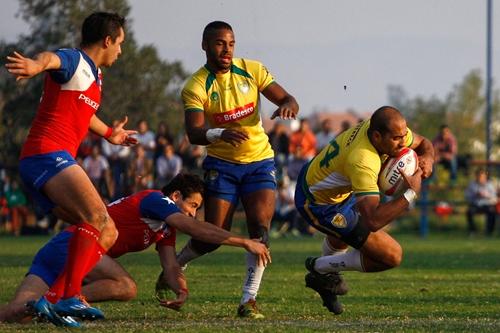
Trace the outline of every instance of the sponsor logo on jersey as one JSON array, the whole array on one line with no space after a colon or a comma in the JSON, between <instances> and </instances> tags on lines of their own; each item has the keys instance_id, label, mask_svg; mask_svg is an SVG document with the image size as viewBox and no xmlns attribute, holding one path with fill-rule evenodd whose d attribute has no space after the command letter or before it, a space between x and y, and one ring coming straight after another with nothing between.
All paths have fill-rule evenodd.
<instances>
[{"instance_id":1,"label":"sponsor logo on jersey","mask_svg":"<svg viewBox=\"0 0 500 333\"><path fill-rule=\"evenodd\" d=\"M331 221L331 223L334 227L339 228L344 228L347 226L347 222L343 214L337 213L333 218Z\"/></svg>"},{"instance_id":2,"label":"sponsor logo on jersey","mask_svg":"<svg viewBox=\"0 0 500 333\"><path fill-rule=\"evenodd\" d=\"M82 72L88 77L86 78L91 78L91 74L89 73L84 69L82 69Z\"/></svg>"},{"instance_id":3,"label":"sponsor logo on jersey","mask_svg":"<svg viewBox=\"0 0 500 333\"><path fill-rule=\"evenodd\" d=\"M247 94L249 90L249 85L247 81L242 82L238 83L238 88L243 94Z\"/></svg>"},{"instance_id":4,"label":"sponsor logo on jersey","mask_svg":"<svg viewBox=\"0 0 500 333\"><path fill-rule=\"evenodd\" d=\"M232 110L221 113L214 114L214 118L215 122L219 125L238 121L247 117L251 116L255 111L254 103L252 102L242 107L238 107Z\"/></svg>"},{"instance_id":5,"label":"sponsor logo on jersey","mask_svg":"<svg viewBox=\"0 0 500 333\"><path fill-rule=\"evenodd\" d=\"M360 122L353 131L348 139L347 144L346 142L346 147L350 145L356 137L362 126L363 126L364 122Z\"/></svg>"},{"instance_id":6,"label":"sponsor logo on jersey","mask_svg":"<svg viewBox=\"0 0 500 333\"><path fill-rule=\"evenodd\" d=\"M81 93L78 98L78 100L83 100L86 104L90 106L94 109L97 110L99 107L99 103L96 102L87 96L82 93Z\"/></svg>"},{"instance_id":7,"label":"sponsor logo on jersey","mask_svg":"<svg viewBox=\"0 0 500 333\"><path fill-rule=\"evenodd\" d=\"M149 231L145 229L144 228L143 242L144 248L148 247L150 243L150 238Z\"/></svg>"},{"instance_id":8,"label":"sponsor logo on jersey","mask_svg":"<svg viewBox=\"0 0 500 333\"><path fill-rule=\"evenodd\" d=\"M210 96L211 101L216 102L219 100L219 94L216 92L212 92Z\"/></svg>"}]
</instances>

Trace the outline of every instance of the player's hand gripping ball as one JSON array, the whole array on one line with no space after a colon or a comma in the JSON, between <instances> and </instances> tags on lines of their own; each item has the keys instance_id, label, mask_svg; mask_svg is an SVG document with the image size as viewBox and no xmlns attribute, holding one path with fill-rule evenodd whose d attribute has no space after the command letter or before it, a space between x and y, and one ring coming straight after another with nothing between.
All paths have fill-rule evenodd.
<instances>
[{"instance_id":1,"label":"player's hand gripping ball","mask_svg":"<svg viewBox=\"0 0 500 333\"><path fill-rule=\"evenodd\" d=\"M407 188L403 178L400 173L400 170L409 176L413 175L418 169L418 158L416 152L409 148L403 148L397 156L387 158L382 165L378 178L378 185L380 190L384 195L391 196L399 196Z\"/></svg>"}]
</instances>

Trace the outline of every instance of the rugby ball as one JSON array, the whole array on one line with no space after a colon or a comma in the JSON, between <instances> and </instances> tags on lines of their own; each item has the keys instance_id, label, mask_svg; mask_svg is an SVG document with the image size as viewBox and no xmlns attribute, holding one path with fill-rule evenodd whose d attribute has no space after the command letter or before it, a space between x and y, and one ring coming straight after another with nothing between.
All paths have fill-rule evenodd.
<instances>
[{"instance_id":1,"label":"rugby ball","mask_svg":"<svg viewBox=\"0 0 500 333\"><path fill-rule=\"evenodd\" d=\"M382 165L378 178L378 182L379 190L384 194L388 196L399 196L406 188L404 180L399 171L399 170L403 171L406 175L413 175L416 171L418 167L418 158L416 152L409 148L403 148L397 156L387 158Z\"/></svg>"}]
</instances>

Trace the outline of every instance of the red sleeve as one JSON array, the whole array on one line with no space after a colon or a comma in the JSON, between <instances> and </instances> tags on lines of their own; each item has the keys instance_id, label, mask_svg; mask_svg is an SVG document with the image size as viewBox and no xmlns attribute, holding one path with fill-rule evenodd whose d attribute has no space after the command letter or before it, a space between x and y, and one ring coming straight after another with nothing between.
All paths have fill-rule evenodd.
<instances>
[{"instance_id":1,"label":"red sleeve","mask_svg":"<svg viewBox=\"0 0 500 333\"><path fill-rule=\"evenodd\" d=\"M176 243L176 229L174 228L169 228L171 229L171 233L165 238L163 238L157 242L157 246L171 246L175 247Z\"/></svg>"}]
</instances>

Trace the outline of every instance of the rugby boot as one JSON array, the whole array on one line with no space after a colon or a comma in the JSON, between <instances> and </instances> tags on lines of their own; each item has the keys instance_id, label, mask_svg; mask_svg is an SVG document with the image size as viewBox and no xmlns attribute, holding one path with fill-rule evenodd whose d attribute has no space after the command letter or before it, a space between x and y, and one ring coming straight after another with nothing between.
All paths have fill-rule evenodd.
<instances>
[{"instance_id":1,"label":"rugby boot","mask_svg":"<svg viewBox=\"0 0 500 333\"><path fill-rule=\"evenodd\" d=\"M318 273L314 268L315 263L318 257L308 257L305 262L305 266L308 271L312 274L316 276L317 284L327 289L329 289L336 295L345 295L348 291L348 287L346 283L339 272L335 272L324 274Z\"/></svg>"},{"instance_id":2,"label":"rugby boot","mask_svg":"<svg viewBox=\"0 0 500 333\"><path fill-rule=\"evenodd\" d=\"M54 310L61 316L69 316L89 320L93 320L104 319L104 315L102 311L89 305L83 296L77 296L66 299L62 299L57 302L54 306Z\"/></svg>"},{"instance_id":3,"label":"rugby boot","mask_svg":"<svg viewBox=\"0 0 500 333\"><path fill-rule=\"evenodd\" d=\"M305 277L306 287L313 289L319 294L325 307L331 312L337 315L343 313L343 307L338 299L337 295L343 295L347 293L348 289L346 284L339 273L335 272L326 274L320 274L314 270L314 265L317 257L308 257L305 262L305 266L309 272Z\"/></svg>"},{"instance_id":4,"label":"rugby boot","mask_svg":"<svg viewBox=\"0 0 500 333\"><path fill-rule=\"evenodd\" d=\"M26 305L31 308L33 312L37 317L48 320L56 326L71 327L77 328L82 326L77 321L70 316L62 316L57 313L54 308L54 305L47 300L43 295L38 301L34 302L30 302Z\"/></svg>"},{"instance_id":5,"label":"rugby boot","mask_svg":"<svg viewBox=\"0 0 500 333\"><path fill-rule=\"evenodd\" d=\"M237 315L242 318L258 319L262 319L265 318L263 314L260 313L257 307L256 302L255 300L251 299L244 304L240 304L237 311Z\"/></svg>"},{"instance_id":6,"label":"rugby boot","mask_svg":"<svg viewBox=\"0 0 500 333\"><path fill-rule=\"evenodd\" d=\"M336 294L330 289L323 287L323 281L319 279L317 274L311 273L307 273L305 277L306 287L310 288L317 292L320 296L322 300L324 306L331 312L337 315L343 313L343 307L338 299Z\"/></svg>"}]
</instances>

